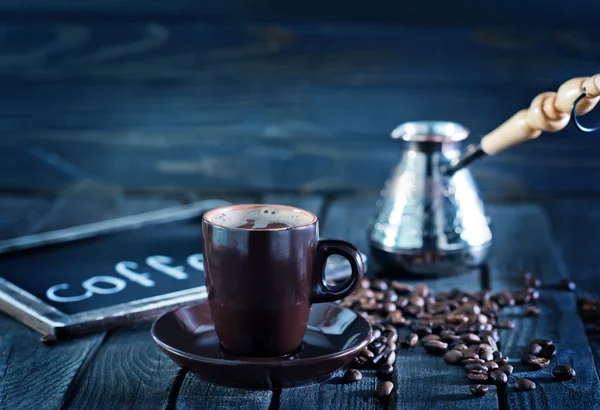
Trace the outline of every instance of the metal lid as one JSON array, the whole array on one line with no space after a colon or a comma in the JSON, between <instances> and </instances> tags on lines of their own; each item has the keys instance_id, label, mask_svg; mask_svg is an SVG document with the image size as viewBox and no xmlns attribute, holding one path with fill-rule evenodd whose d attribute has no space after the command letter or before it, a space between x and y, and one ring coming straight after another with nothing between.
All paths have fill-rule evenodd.
<instances>
[{"instance_id":1,"label":"metal lid","mask_svg":"<svg viewBox=\"0 0 600 410\"><path fill-rule=\"evenodd\" d=\"M411 142L436 142L440 143L451 142L455 142L463 140L468 136L469 130L458 123L445 121L415 121L401 124L392 131L391 136L394 139L400 139Z\"/></svg>"}]
</instances>

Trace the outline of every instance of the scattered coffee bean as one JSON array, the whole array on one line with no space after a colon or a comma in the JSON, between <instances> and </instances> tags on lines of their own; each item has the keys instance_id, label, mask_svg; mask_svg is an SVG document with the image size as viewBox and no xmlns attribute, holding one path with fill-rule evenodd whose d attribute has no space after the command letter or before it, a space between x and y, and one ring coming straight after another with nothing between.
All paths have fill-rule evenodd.
<instances>
[{"instance_id":1,"label":"scattered coffee bean","mask_svg":"<svg viewBox=\"0 0 600 410\"><path fill-rule=\"evenodd\" d=\"M499 368L499 366L496 362L492 361L488 361L483 364L490 370L494 370Z\"/></svg>"},{"instance_id":2,"label":"scattered coffee bean","mask_svg":"<svg viewBox=\"0 0 600 410\"><path fill-rule=\"evenodd\" d=\"M373 282L371 288L376 291L383 292L387 290L388 288L388 284L383 280L376 280L374 281Z\"/></svg>"},{"instance_id":3,"label":"scattered coffee bean","mask_svg":"<svg viewBox=\"0 0 600 410\"><path fill-rule=\"evenodd\" d=\"M513 372L514 369L512 365L506 364L501 366L497 369L503 372L508 376L510 376Z\"/></svg>"},{"instance_id":4,"label":"scattered coffee bean","mask_svg":"<svg viewBox=\"0 0 600 410\"><path fill-rule=\"evenodd\" d=\"M497 359L499 359L503 357L502 352L501 352L497 350L493 352L493 356L494 360Z\"/></svg>"},{"instance_id":5,"label":"scattered coffee bean","mask_svg":"<svg viewBox=\"0 0 600 410\"><path fill-rule=\"evenodd\" d=\"M462 358L465 359L473 358L475 359L479 359L479 355L468 348L466 350L462 351Z\"/></svg>"},{"instance_id":6,"label":"scattered coffee bean","mask_svg":"<svg viewBox=\"0 0 600 410\"><path fill-rule=\"evenodd\" d=\"M541 311L539 307L535 306L530 306L526 308L524 312L525 316L530 317L535 317L539 316Z\"/></svg>"},{"instance_id":7,"label":"scattered coffee bean","mask_svg":"<svg viewBox=\"0 0 600 410\"><path fill-rule=\"evenodd\" d=\"M464 369L467 373L474 370L483 371L487 372L489 369L483 364L478 363L474 363L472 364L468 364L464 365Z\"/></svg>"},{"instance_id":8,"label":"scattered coffee bean","mask_svg":"<svg viewBox=\"0 0 600 410\"><path fill-rule=\"evenodd\" d=\"M541 287L542 283L540 278L537 277L530 273L526 273L524 274L524 278L525 286L528 287L533 288L537 288Z\"/></svg>"},{"instance_id":9,"label":"scattered coffee bean","mask_svg":"<svg viewBox=\"0 0 600 410\"><path fill-rule=\"evenodd\" d=\"M414 333L411 333L402 341L400 343L402 347L407 348L413 347L417 344L418 340L418 335Z\"/></svg>"},{"instance_id":10,"label":"scattered coffee bean","mask_svg":"<svg viewBox=\"0 0 600 410\"><path fill-rule=\"evenodd\" d=\"M480 337L473 333L469 333L462 335L461 338L465 344L469 345L470 344L480 343L481 341Z\"/></svg>"},{"instance_id":11,"label":"scattered coffee bean","mask_svg":"<svg viewBox=\"0 0 600 410\"><path fill-rule=\"evenodd\" d=\"M531 301L531 297L529 293L525 291L521 291L523 292L518 292L514 294L515 304L518 305L523 305L528 303Z\"/></svg>"},{"instance_id":12,"label":"scattered coffee bean","mask_svg":"<svg viewBox=\"0 0 600 410\"><path fill-rule=\"evenodd\" d=\"M507 365L508 363L508 357L501 357L493 360L500 366Z\"/></svg>"},{"instance_id":13,"label":"scattered coffee bean","mask_svg":"<svg viewBox=\"0 0 600 410\"><path fill-rule=\"evenodd\" d=\"M394 368L393 367L391 364L383 364L377 368L377 373L378 375L383 377L388 376L393 373Z\"/></svg>"},{"instance_id":14,"label":"scattered coffee bean","mask_svg":"<svg viewBox=\"0 0 600 410\"><path fill-rule=\"evenodd\" d=\"M466 358L468 359L463 359L460 364L464 366L466 365L473 364L484 364L485 362L484 360L477 358Z\"/></svg>"},{"instance_id":15,"label":"scattered coffee bean","mask_svg":"<svg viewBox=\"0 0 600 410\"><path fill-rule=\"evenodd\" d=\"M540 352L539 356L542 357L549 359L555 356L556 356L556 351L557 349L555 345L551 344L543 347L541 352Z\"/></svg>"},{"instance_id":16,"label":"scattered coffee bean","mask_svg":"<svg viewBox=\"0 0 600 410\"><path fill-rule=\"evenodd\" d=\"M489 361L493 360L493 356L492 352L486 351L482 352L479 355L480 358L485 361Z\"/></svg>"},{"instance_id":17,"label":"scattered coffee bean","mask_svg":"<svg viewBox=\"0 0 600 410\"><path fill-rule=\"evenodd\" d=\"M430 292L429 288L426 284L422 283L418 283L415 287L414 289L414 293L423 297L426 298L429 296Z\"/></svg>"},{"instance_id":18,"label":"scattered coffee bean","mask_svg":"<svg viewBox=\"0 0 600 410\"><path fill-rule=\"evenodd\" d=\"M457 345L451 346L453 350L462 351L466 350L468 348L465 344L459 343Z\"/></svg>"},{"instance_id":19,"label":"scattered coffee bean","mask_svg":"<svg viewBox=\"0 0 600 410\"><path fill-rule=\"evenodd\" d=\"M536 384L532 381L528 379L517 379L519 380L515 381L514 386L517 390L524 391L528 391L535 390L536 388Z\"/></svg>"},{"instance_id":20,"label":"scattered coffee bean","mask_svg":"<svg viewBox=\"0 0 600 410\"><path fill-rule=\"evenodd\" d=\"M455 365L460 363L462 359L462 355L460 351L454 350L449 350L444 356L444 361L449 364Z\"/></svg>"},{"instance_id":21,"label":"scattered coffee bean","mask_svg":"<svg viewBox=\"0 0 600 410\"><path fill-rule=\"evenodd\" d=\"M406 320L402 314L403 313L399 310L395 310L388 315L388 318L392 324L400 326L405 325L407 321Z\"/></svg>"},{"instance_id":22,"label":"scattered coffee bean","mask_svg":"<svg viewBox=\"0 0 600 410\"><path fill-rule=\"evenodd\" d=\"M396 359L396 354L394 351L390 351L392 352L386 357L385 362L387 364L392 365L395 363Z\"/></svg>"},{"instance_id":23,"label":"scattered coffee bean","mask_svg":"<svg viewBox=\"0 0 600 410\"><path fill-rule=\"evenodd\" d=\"M386 363L389 356L393 353L391 349L390 348L386 346L381 353L380 353L373 358L372 361L375 364L381 364ZM394 359L395 357L395 352L394 354Z\"/></svg>"},{"instance_id":24,"label":"scattered coffee bean","mask_svg":"<svg viewBox=\"0 0 600 410\"><path fill-rule=\"evenodd\" d=\"M523 364L527 364L536 357L536 356L529 354L523 354L521 358L521 363Z\"/></svg>"},{"instance_id":25,"label":"scattered coffee bean","mask_svg":"<svg viewBox=\"0 0 600 410\"><path fill-rule=\"evenodd\" d=\"M569 280L570 279L561 279L560 282L559 280L558 289L567 291L571 291L571 292L575 291L576 287L576 286L574 282Z\"/></svg>"},{"instance_id":26,"label":"scattered coffee bean","mask_svg":"<svg viewBox=\"0 0 600 410\"><path fill-rule=\"evenodd\" d=\"M501 307L511 306L515 306L515 301L512 295L508 292L500 292L493 295L493 297L494 301Z\"/></svg>"},{"instance_id":27,"label":"scattered coffee bean","mask_svg":"<svg viewBox=\"0 0 600 410\"><path fill-rule=\"evenodd\" d=\"M543 347L547 346L548 345L553 345L553 341L549 339L539 338L535 338L530 340L530 344L537 344Z\"/></svg>"},{"instance_id":28,"label":"scattered coffee bean","mask_svg":"<svg viewBox=\"0 0 600 410\"><path fill-rule=\"evenodd\" d=\"M361 366L367 363L368 359L365 357L360 356L357 356L353 359L353 363L358 365Z\"/></svg>"},{"instance_id":29,"label":"scattered coffee bean","mask_svg":"<svg viewBox=\"0 0 600 410\"><path fill-rule=\"evenodd\" d=\"M368 359L371 359L375 357L375 354L371 351L368 349L363 349L365 350L361 351L359 355L364 357Z\"/></svg>"},{"instance_id":30,"label":"scattered coffee bean","mask_svg":"<svg viewBox=\"0 0 600 410\"><path fill-rule=\"evenodd\" d=\"M414 289L413 286L397 281L393 280L391 283L392 288L399 294L403 295L413 293Z\"/></svg>"},{"instance_id":31,"label":"scattered coffee bean","mask_svg":"<svg viewBox=\"0 0 600 410\"><path fill-rule=\"evenodd\" d=\"M550 363L550 360L542 357L538 357L534 356L528 360L524 363L528 366L537 370L543 369L548 367Z\"/></svg>"},{"instance_id":32,"label":"scattered coffee bean","mask_svg":"<svg viewBox=\"0 0 600 410\"><path fill-rule=\"evenodd\" d=\"M431 327L427 326L419 326L415 329L415 333L420 337L423 337L432 333L432 331Z\"/></svg>"},{"instance_id":33,"label":"scattered coffee bean","mask_svg":"<svg viewBox=\"0 0 600 410\"><path fill-rule=\"evenodd\" d=\"M362 380L362 376L361 372L355 369L350 369L345 372L345 373L343 377L343 381L347 383L351 383L356 382Z\"/></svg>"},{"instance_id":34,"label":"scattered coffee bean","mask_svg":"<svg viewBox=\"0 0 600 410\"><path fill-rule=\"evenodd\" d=\"M474 384L470 386L470 388L471 394L475 397L482 397L488 392L489 388L488 386L479 384Z\"/></svg>"},{"instance_id":35,"label":"scattered coffee bean","mask_svg":"<svg viewBox=\"0 0 600 410\"><path fill-rule=\"evenodd\" d=\"M427 352L434 354L440 354L446 351L447 347L448 349L448 344L444 342L437 340L430 340L432 341L425 342L423 346Z\"/></svg>"},{"instance_id":36,"label":"scattered coffee bean","mask_svg":"<svg viewBox=\"0 0 600 410\"><path fill-rule=\"evenodd\" d=\"M486 382L489 378L487 372L486 372L475 370L468 372L468 378L473 381L482 382Z\"/></svg>"},{"instance_id":37,"label":"scattered coffee bean","mask_svg":"<svg viewBox=\"0 0 600 410\"><path fill-rule=\"evenodd\" d=\"M552 373L556 379L562 381L571 380L575 378L576 377L576 373L574 369L572 367L568 366L557 366L552 369Z\"/></svg>"},{"instance_id":38,"label":"scattered coffee bean","mask_svg":"<svg viewBox=\"0 0 600 410\"><path fill-rule=\"evenodd\" d=\"M542 351L542 346L538 345L540 344L531 344L530 345L526 347L525 352L532 355L539 355Z\"/></svg>"},{"instance_id":39,"label":"scattered coffee bean","mask_svg":"<svg viewBox=\"0 0 600 410\"><path fill-rule=\"evenodd\" d=\"M489 378L495 382L495 383L502 384L506 384L508 381L508 376L503 372L499 370L492 370L489 374Z\"/></svg>"},{"instance_id":40,"label":"scattered coffee bean","mask_svg":"<svg viewBox=\"0 0 600 410\"><path fill-rule=\"evenodd\" d=\"M430 335L425 336L420 340L424 343L425 343L432 340L441 340L440 336L434 334L430 334Z\"/></svg>"},{"instance_id":41,"label":"scattered coffee bean","mask_svg":"<svg viewBox=\"0 0 600 410\"><path fill-rule=\"evenodd\" d=\"M369 289L371 285L371 281L367 278L363 278L361 281L360 286L363 289Z\"/></svg>"},{"instance_id":42,"label":"scattered coffee bean","mask_svg":"<svg viewBox=\"0 0 600 410\"><path fill-rule=\"evenodd\" d=\"M383 305L383 312L385 313L389 313L394 312L397 308L397 306L392 302L388 302Z\"/></svg>"},{"instance_id":43,"label":"scattered coffee bean","mask_svg":"<svg viewBox=\"0 0 600 410\"><path fill-rule=\"evenodd\" d=\"M389 396L392 392L394 388L394 387L393 383L389 381L384 381L381 385L378 391L378 395L381 397L385 397Z\"/></svg>"}]
</instances>

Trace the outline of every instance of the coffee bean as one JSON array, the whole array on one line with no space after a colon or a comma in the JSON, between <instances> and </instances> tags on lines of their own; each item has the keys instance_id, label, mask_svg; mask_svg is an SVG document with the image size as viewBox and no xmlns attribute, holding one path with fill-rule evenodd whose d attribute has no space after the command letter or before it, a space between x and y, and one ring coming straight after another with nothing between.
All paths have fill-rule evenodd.
<instances>
[{"instance_id":1,"label":"coffee bean","mask_svg":"<svg viewBox=\"0 0 600 410\"><path fill-rule=\"evenodd\" d=\"M511 320L501 320L503 321L499 321L497 325L498 328L507 329L514 329L515 325L514 324Z\"/></svg>"},{"instance_id":2,"label":"coffee bean","mask_svg":"<svg viewBox=\"0 0 600 410\"><path fill-rule=\"evenodd\" d=\"M541 311L539 307L535 306L529 306L531 307L527 307L524 312L525 316L530 317L535 317L539 316Z\"/></svg>"},{"instance_id":3,"label":"coffee bean","mask_svg":"<svg viewBox=\"0 0 600 410\"><path fill-rule=\"evenodd\" d=\"M403 295L412 293L414 289L413 286L394 280L391 283L392 288L399 294Z\"/></svg>"},{"instance_id":4,"label":"coffee bean","mask_svg":"<svg viewBox=\"0 0 600 410\"><path fill-rule=\"evenodd\" d=\"M556 356L556 351L557 349L555 345L551 344L552 345L547 345L542 348L542 350L538 356L543 357L549 359L555 356Z\"/></svg>"},{"instance_id":5,"label":"coffee bean","mask_svg":"<svg viewBox=\"0 0 600 410\"><path fill-rule=\"evenodd\" d=\"M492 361L488 361L483 364L490 370L494 370L499 368L499 366L496 362Z\"/></svg>"},{"instance_id":6,"label":"coffee bean","mask_svg":"<svg viewBox=\"0 0 600 410\"><path fill-rule=\"evenodd\" d=\"M363 289L369 289L371 285L371 281L367 278L363 278L360 283L360 287Z\"/></svg>"},{"instance_id":7,"label":"coffee bean","mask_svg":"<svg viewBox=\"0 0 600 410\"><path fill-rule=\"evenodd\" d=\"M524 282L526 287L537 288L541 287L542 283L540 279L532 274L530 273L525 273L524 276Z\"/></svg>"},{"instance_id":8,"label":"coffee bean","mask_svg":"<svg viewBox=\"0 0 600 410\"><path fill-rule=\"evenodd\" d=\"M503 372L508 376L510 376L513 372L514 368L512 365L506 364L501 366L497 369Z\"/></svg>"},{"instance_id":9,"label":"coffee bean","mask_svg":"<svg viewBox=\"0 0 600 410\"><path fill-rule=\"evenodd\" d=\"M399 310L395 310L388 315L388 318L392 324L399 326L403 326L407 324L407 320L403 317L402 312Z\"/></svg>"},{"instance_id":10,"label":"coffee bean","mask_svg":"<svg viewBox=\"0 0 600 410\"><path fill-rule=\"evenodd\" d=\"M456 344L452 346L450 346L453 350L462 351L466 350L468 348L465 344L459 343Z\"/></svg>"},{"instance_id":11,"label":"coffee bean","mask_svg":"<svg viewBox=\"0 0 600 410\"><path fill-rule=\"evenodd\" d=\"M480 359L484 360L485 361L489 361L493 360L493 354L491 353L492 352L486 351L479 354Z\"/></svg>"},{"instance_id":12,"label":"coffee bean","mask_svg":"<svg viewBox=\"0 0 600 410\"><path fill-rule=\"evenodd\" d=\"M489 374L489 378L495 382L496 383L501 384L505 384L508 382L508 378L506 374L503 372L499 370L492 370Z\"/></svg>"},{"instance_id":13,"label":"coffee bean","mask_svg":"<svg viewBox=\"0 0 600 410\"><path fill-rule=\"evenodd\" d=\"M483 397L488 392L489 388L488 386L479 384L474 384L470 386L470 388L471 394L475 397Z\"/></svg>"},{"instance_id":14,"label":"coffee bean","mask_svg":"<svg viewBox=\"0 0 600 410\"><path fill-rule=\"evenodd\" d=\"M576 287L575 283L571 281L568 279L561 279L558 284L558 289L567 291L571 291L571 292L575 291Z\"/></svg>"},{"instance_id":15,"label":"coffee bean","mask_svg":"<svg viewBox=\"0 0 600 410\"><path fill-rule=\"evenodd\" d=\"M352 358L352 363L356 364L360 366L365 365L363 364L367 363L367 358L365 357L360 356L356 356L353 360Z\"/></svg>"},{"instance_id":16,"label":"coffee bean","mask_svg":"<svg viewBox=\"0 0 600 410\"><path fill-rule=\"evenodd\" d=\"M384 303L390 302L393 303L397 301L398 299L398 295L395 291L391 290L388 290L386 293L384 300Z\"/></svg>"},{"instance_id":17,"label":"coffee bean","mask_svg":"<svg viewBox=\"0 0 600 410\"><path fill-rule=\"evenodd\" d=\"M536 357L535 356L527 353L525 354L523 354L521 358L521 363L523 364L527 364L532 360Z\"/></svg>"},{"instance_id":18,"label":"coffee bean","mask_svg":"<svg viewBox=\"0 0 600 410\"><path fill-rule=\"evenodd\" d=\"M556 379L562 381L571 380L575 378L576 377L576 373L574 369L572 367L568 366L557 366L552 369L552 373Z\"/></svg>"},{"instance_id":19,"label":"coffee bean","mask_svg":"<svg viewBox=\"0 0 600 410\"><path fill-rule=\"evenodd\" d=\"M465 359L473 358L474 359L479 359L479 355L471 350L467 349L462 352L462 358Z\"/></svg>"},{"instance_id":20,"label":"coffee bean","mask_svg":"<svg viewBox=\"0 0 600 410\"><path fill-rule=\"evenodd\" d=\"M532 289L530 293L529 291L530 299L533 303L539 299L539 292L536 290Z\"/></svg>"},{"instance_id":21,"label":"coffee bean","mask_svg":"<svg viewBox=\"0 0 600 410\"><path fill-rule=\"evenodd\" d=\"M425 336L420 340L424 343L433 340L441 340L440 336L433 334L428 335Z\"/></svg>"},{"instance_id":22,"label":"coffee bean","mask_svg":"<svg viewBox=\"0 0 600 410\"><path fill-rule=\"evenodd\" d=\"M383 343L379 340L374 341L376 342L371 343L371 345L369 345L369 350L371 350L375 356L379 355L386 348L386 344Z\"/></svg>"},{"instance_id":23,"label":"coffee bean","mask_svg":"<svg viewBox=\"0 0 600 410\"><path fill-rule=\"evenodd\" d=\"M429 288L426 284L422 283L418 283L415 287L414 289L414 293L423 297L426 298L429 296L430 292Z\"/></svg>"},{"instance_id":24,"label":"coffee bean","mask_svg":"<svg viewBox=\"0 0 600 410\"><path fill-rule=\"evenodd\" d=\"M515 304L518 305L523 305L528 303L531 301L531 297L529 293L525 291L521 291L514 294Z\"/></svg>"},{"instance_id":25,"label":"coffee bean","mask_svg":"<svg viewBox=\"0 0 600 410\"><path fill-rule=\"evenodd\" d=\"M415 333L420 337L423 337L432 333L432 329L428 326L419 326L415 329Z\"/></svg>"},{"instance_id":26,"label":"coffee bean","mask_svg":"<svg viewBox=\"0 0 600 410\"><path fill-rule=\"evenodd\" d=\"M477 371L478 370L474 370L469 372L467 377L472 381L483 382L487 381L489 378L487 372Z\"/></svg>"},{"instance_id":27,"label":"coffee bean","mask_svg":"<svg viewBox=\"0 0 600 410\"><path fill-rule=\"evenodd\" d=\"M412 296L409 300L412 305L421 308L425 305L425 299L422 297L418 295Z\"/></svg>"},{"instance_id":28,"label":"coffee bean","mask_svg":"<svg viewBox=\"0 0 600 410\"><path fill-rule=\"evenodd\" d=\"M343 381L347 383L351 383L356 382L362 380L362 376L361 372L355 369L348 369L343 376Z\"/></svg>"},{"instance_id":29,"label":"coffee bean","mask_svg":"<svg viewBox=\"0 0 600 410\"><path fill-rule=\"evenodd\" d=\"M543 347L548 346L546 345L551 345L553 344L552 340L548 339L540 338L535 338L530 340L530 344L537 344Z\"/></svg>"},{"instance_id":30,"label":"coffee bean","mask_svg":"<svg viewBox=\"0 0 600 410\"><path fill-rule=\"evenodd\" d=\"M388 376L393 373L394 368L393 367L392 365L388 364L383 364L377 368L377 373L378 375L383 377Z\"/></svg>"},{"instance_id":31,"label":"coffee bean","mask_svg":"<svg viewBox=\"0 0 600 410\"><path fill-rule=\"evenodd\" d=\"M542 346L538 345L540 344L531 344L525 348L525 353L527 353L533 355L539 355L542 351Z\"/></svg>"},{"instance_id":32,"label":"coffee bean","mask_svg":"<svg viewBox=\"0 0 600 410\"><path fill-rule=\"evenodd\" d=\"M383 305L383 312L385 313L389 313L393 312L397 309L396 305L392 302L388 302Z\"/></svg>"},{"instance_id":33,"label":"coffee bean","mask_svg":"<svg viewBox=\"0 0 600 410\"><path fill-rule=\"evenodd\" d=\"M485 365L477 363L473 363L475 364L467 364L464 366L464 370L467 372L469 372L475 370L487 372L489 370Z\"/></svg>"},{"instance_id":34,"label":"coffee bean","mask_svg":"<svg viewBox=\"0 0 600 410\"><path fill-rule=\"evenodd\" d=\"M456 335L447 335L444 337L442 337L442 341L443 341L450 344L452 343L459 344L461 343L461 339L460 336Z\"/></svg>"},{"instance_id":35,"label":"coffee bean","mask_svg":"<svg viewBox=\"0 0 600 410\"><path fill-rule=\"evenodd\" d=\"M395 363L396 359L396 354L394 351L390 351L392 352L385 358L385 363L391 365L392 365Z\"/></svg>"},{"instance_id":36,"label":"coffee bean","mask_svg":"<svg viewBox=\"0 0 600 410\"><path fill-rule=\"evenodd\" d=\"M398 336L397 332L394 327L393 329L386 328L386 330L382 333L382 337L386 337L389 341L394 342L396 342L398 338Z\"/></svg>"},{"instance_id":37,"label":"coffee bean","mask_svg":"<svg viewBox=\"0 0 600 410\"><path fill-rule=\"evenodd\" d=\"M473 333L466 333L468 334L461 335L461 339L468 345L469 344L480 343L481 340L480 337Z\"/></svg>"},{"instance_id":38,"label":"coffee bean","mask_svg":"<svg viewBox=\"0 0 600 410\"><path fill-rule=\"evenodd\" d=\"M448 347L448 344L444 342L437 340L430 340L432 341L425 342L424 345L425 350L430 353L435 354L440 354L444 352Z\"/></svg>"},{"instance_id":39,"label":"coffee bean","mask_svg":"<svg viewBox=\"0 0 600 410\"><path fill-rule=\"evenodd\" d=\"M368 359L371 359L375 357L375 354L371 351L367 349L363 349L365 350L361 351L359 355Z\"/></svg>"},{"instance_id":40,"label":"coffee bean","mask_svg":"<svg viewBox=\"0 0 600 410\"><path fill-rule=\"evenodd\" d=\"M485 362L484 360L477 358L469 358L461 360L461 365L476 364L484 364Z\"/></svg>"},{"instance_id":41,"label":"coffee bean","mask_svg":"<svg viewBox=\"0 0 600 410\"><path fill-rule=\"evenodd\" d=\"M381 364L386 362L389 355L393 353L391 349L390 348L386 346L384 350L373 358L372 361L375 364ZM394 359L395 357L395 352L394 354Z\"/></svg>"},{"instance_id":42,"label":"coffee bean","mask_svg":"<svg viewBox=\"0 0 600 410\"><path fill-rule=\"evenodd\" d=\"M494 351L493 353L493 357L494 359L498 359L502 357L502 352L498 351Z\"/></svg>"},{"instance_id":43,"label":"coffee bean","mask_svg":"<svg viewBox=\"0 0 600 410\"><path fill-rule=\"evenodd\" d=\"M383 280L376 280L372 283L371 287L373 290L382 292L387 290L388 288L388 284Z\"/></svg>"},{"instance_id":44,"label":"coffee bean","mask_svg":"<svg viewBox=\"0 0 600 410\"><path fill-rule=\"evenodd\" d=\"M549 366L550 362L550 360L542 357L540 357L533 356L527 360L524 364L528 366L537 370L543 369Z\"/></svg>"},{"instance_id":45,"label":"coffee bean","mask_svg":"<svg viewBox=\"0 0 600 410\"><path fill-rule=\"evenodd\" d=\"M508 292L500 292L493 295L493 297L494 301L501 307L511 306L515 306L515 301L512 295Z\"/></svg>"},{"instance_id":46,"label":"coffee bean","mask_svg":"<svg viewBox=\"0 0 600 410\"><path fill-rule=\"evenodd\" d=\"M501 357L493 360L500 366L507 365L508 363L508 357Z\"/></svg>"},{"instance_id":47,"label":"coffee bean","mask_svg":"<svg viewBox=\"0 0 600 410\"><path fill-rule=\"evenodd\" d=\"M524 391L528 391L535 390L536 388L536 384L532 381L528 379L517 379L519 380L515 381L514 386L517 390Z\"/></svg>"},{"instance_id":48,"label":"coffee bean","mask_svg":"<svg viewBox=\"0 0 600 410\"><path fill-rule=\"evenodd\" d=\"M402 341L400 343L402 347L407 348L413 347L417 344L418 340L419 339L417 334L413 333L411 333Z\"/></svg>"},{"instance_id":49,"label":"coffee bean","mask_svg":"<svg viewBox=\"0 0 600 410\"><path fill-rule=\"evenodd\" d=\"M393 383L389 381L384 381L386 382L382 383L378 391L378 395L381 397L385 397L389 396L392 392L394 388L394 387Z\"/></svg>"},{"instance_id":50,"label":"coffee bean","mask_svg":"<svg viewBox=\"0 0 600 410\"><path fill-rule=\"evenodd\" d=\"M409 304L409 299L405 297L399 297L397 301L396 302L397 307L400 309L406 308Z\"/></svg>"},{"instance_id":51,"label":"coffee bean","mask_svg":"<svg viewBox=\"0 0 600 410\"><path fill-rule=\"evenodd\" d=\"M380 337L381 335L381 330L373 328L372 336L373 340L374 340Z\"/></svg>"},{"instance_id":52,"label":"coffee bean","mask_svg":"<svg viewBox=\"0 0 600 410\"><path fill-rule=\"evenodd\" d=\"M460 351L454 350L449 350L444 356L444 361L449 364L455 365L460 363L462 360L462 355Z\"/></svg>"},{"instance_id":53,"label":"coffee bean","mask_svg":"<svg viewBox=\"0 0 600 410\"><path fill-rule=\"evenodd\" d=\"M450 324L456 325L460 324L465 323L468 321L468 317L466 315L462 314L448 314L446 317L446 322Z\"/></svg>"}]
</instances>

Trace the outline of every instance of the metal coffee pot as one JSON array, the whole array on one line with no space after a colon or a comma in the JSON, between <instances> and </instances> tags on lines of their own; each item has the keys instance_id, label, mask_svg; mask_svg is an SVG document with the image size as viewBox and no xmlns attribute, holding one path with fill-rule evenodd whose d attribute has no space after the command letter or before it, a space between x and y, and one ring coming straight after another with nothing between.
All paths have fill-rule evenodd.
<instances>
[{"instance_id":1,"label":"metal coffee pot","mask_svg":"<svg viewBox=\"0 0 600 410\"><path fill-rule=\"evenodd\" d=\"M486 260L492 241L490 221L474 180L466 166L477 159L496 154L503 150L526 140L536 138L544 131L555 132L566 127L571 118L580 131L590 132L598 129L583 127L576 117L591 111L600 99L600 74L590 77L573 79L566 82L555 92L542 93L533 100L529 108L520 111L499 127L484 137L478 145L471 146L461 153L460 144L468 135L468 130L460 124L441 121L406 122L394 129L391 136L404 141L406 145L399 162L386 182L377 205L377 210L369 225L368 236L373 260L386 271L433 275L452 275L480 265Z\"/></svg>"}]
</instances>

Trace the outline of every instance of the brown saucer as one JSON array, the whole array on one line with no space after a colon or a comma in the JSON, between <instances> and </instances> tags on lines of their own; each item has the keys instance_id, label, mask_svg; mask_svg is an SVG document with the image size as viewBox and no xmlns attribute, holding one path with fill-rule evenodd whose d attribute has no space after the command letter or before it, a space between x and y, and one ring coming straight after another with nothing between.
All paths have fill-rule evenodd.
<instances>
[{"instance_id":1,"label":"brown saucer","mask_svg":"<svg viewBox=\"0 0 600 410\"><path fill-rule=\"evenodd\" d=\"M203 302L192 306L181 307L165 314L154 323L151 330L154 341L173 360L181 367L190 369L204 379L213 382L232 386L256 388L275 388L295 386L323 380L347 364L362 350L366 347L371 337L371 328L365 319L350 310L331 303L316 304L312 306L308 328L298 352L284 357L266 358L251 358L236 356L222 349L215 333L207 302Z\"/></svg>"}]
</instances>

